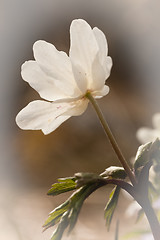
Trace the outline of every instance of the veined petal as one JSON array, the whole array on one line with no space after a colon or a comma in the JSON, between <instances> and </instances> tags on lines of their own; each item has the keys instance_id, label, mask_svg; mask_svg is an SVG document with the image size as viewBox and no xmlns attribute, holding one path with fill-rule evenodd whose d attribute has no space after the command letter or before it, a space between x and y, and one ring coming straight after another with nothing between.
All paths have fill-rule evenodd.
<instances>
[{"instance_id":1,"label":"veined petal","mask_svg":"<svg viewBox=\"0 0 160 240\"><path fill-rule=\"evenodd\" d=\"M71 117L72 116L68 116L60 115L47 125L41 129L44 134L46 135L52 132L58 128L61 124Z\"/></svg>"},{"instance_id":2,"label":"veined petal","mask_svg":"<svg viewBox=\"0 0 160 240\"><path fill-rule=\"evenodd\" d=\"M19 127L23 129L27 129L38 130L43 128L47 125L54 119L58 116L64 113L68 108L68 104L56 103L52 103L40 100L35 100L37 101L33 101L20 111L16 118L16 121Z\"/></svg>"},{"instance_id":3,"label":"veined petal","mask_svg":"<svg viewBox=\"0 0 160 240\"><path fill-rule=\"evenodd\" d=\"M98 51L98 46L93 31L90 26L87 22L81 19L78 19L71 22L70 33L71 43L69 55L71 59L73 69L74 68L78 67L76 66L81 66L81 70L73 70L73 72L80 73L78 74L83 76L81 77L80 75L79 78L77 73L75 76L79 87L84 93L87 89L88 85L90 85L90 82L92 78L92 65ZM86 77L84 78L82 77L84 76Z\"/></svg>"},{"instance_id":4,"label":"veined petal","mask_svg":"<svg viewBox=\"0 0 160 240\"><path fill-rule=\"evenodd\" d=\"M33 50L35 59L36 61L44 72L49 76L54 79L55 83L59 88L63 90L63 92L73 97L77 97L80 93L80 91L75 81L74 76L72 72L72 67L71 62L69 58L65 52L57 50L54 45L44 41L40 40L36 42L35 42L33 46Z\"/></svg>"},{"instance_id":5,"label":"veined petal","mask_svg":"<svg viewBox=\"0 0 160 240\"><path fill-rule=\"evenodd\" d=\"M66 110L68 111L63 114L65 115L78 116L82 114L83 114L83 113L86 109L88 105L89 100L86 98L82 98L82 99L72 102L70 106L71 106L70 109Z\"/></svg>"},{"instance_id":6,"label":"veined petal","mask_svg":"<svg viewBox=\"0 0 160 240\"><path fill-rule=\"evenodd\" d=\"M49 101L55 101L55 100L67 98L68 96L59 89L55 84L54 79L49 76L46 75L35 61L26 61L22 66L22 70L21 74L23 79L29 83L31 87L35 89L40 95L43 98Z\"/></svg>"},{"instance_id":7,"label":"veined petal","mask_svg":"<svg viewBox=\"0 0 160 240\"><path fill-rule=\"evenodd\" d=\"M40 100L34 101L30 103L24 108L19 112L16 118L16 122L19 127L26 130L42 130L44 134L48 134L53 131L58 127L65 121L72 116L74 116L82 114L86 109L88 103L86 100L82 99L74 102L56 103L52 103Z\"/></svg>"},{"instance_id":8,"label":"veined petal","mask_svg":"<svg viewBox=\"0 0 160 240\"><path fill-rule=\"evenodd\" d=\"M146 128L144 127L145 128L140 128L137 132L136 134L137 138L142 144L153 141L154 140L157 138L160 138L160 131L155 129Z\"/></svg>"},{"instance_id":9,"label":"veined petal","mask_svg":"<svg viewBox=\"0 0 160 240\"><path fill-rule=\"evenodd\" d=\"M57 128L65 121L72 116L78 116L82 114L83 114L83 113L86 109L88 105L88 100L86 99L82 99L77 101L76 101L69 104L70 105L68 109L69 110L66 110L63 114L58 116L52 121L47 125L46 126L46 127L42 129L42 131L44 134L48 134L55 130Z\"/></svg>"}]
</instances>

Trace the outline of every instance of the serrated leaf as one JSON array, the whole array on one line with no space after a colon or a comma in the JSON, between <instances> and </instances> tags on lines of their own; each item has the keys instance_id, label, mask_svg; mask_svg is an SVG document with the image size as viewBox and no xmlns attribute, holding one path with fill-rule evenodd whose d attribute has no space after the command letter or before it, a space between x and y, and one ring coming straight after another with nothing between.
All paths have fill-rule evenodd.
<instances>
[{"instance_id":1,"label":"serrated leaf","mask_svg":"<svg viewBox=\"0 0 160 240\"><path fill-rule=\"evenodd\" d=\"M125 179L127 175L123 167L114 166L110 166L112 167L108 167L101 175L100 173L100 176L105 177L120 179Z\"/></svg>"},{"instance_id":2,"label":"serrated leaf","mask_svg":"<svg viewBox=\"0 0 160 240\"><path fill-rule=\"evenodd\" d=\"M69 204L70 204L68 200L56 208L51 212L50 213L48 218L45 222L43 226L45 231L47 229L52 226L53 226L59 222L63 214L68 210L69 206Z\"/></svg>"},{"instance_id":3,"label":"serrated leaf","mask_svg":"<svg viewBox=\"0 0 160 240\"><path fill-rule=\"evenodd\" d=\"M50 188L47 194L50 195L54 195L52 196L58 195L62 193L70 191L75 189L76 188L76 184L74 180L73 182L73 180L68 178L69 179L60 179L58 180L59 182L52 185L51 190Z\"/></svg>"},{"instance_id":4,"label":"serrated leaf","mask_svg":"<svg viewBox=\"0 0 160 240\"><path fill-rule=\"evenodd\" d=\"M84 185L79 187L68 199L67 201L59 206L51 212L43 227L46 229L50 227L56 225L54 224L59 223L57 228L54 233L51 239L52 240L60 240L62 237L64 231L69 225L69 232L73 229L75 225L80 211L84 201L90 194L100 187L104 185L106 185L106 181L104 181L103 177L100 176L96 174L83 173L79 173L78 175L71 178L59 179L58 178L58 183L52 185L53 189L52 190L54 194L61 191L61 188L58 186L65 186L65 189L62 187L64 193L64 190L68 189L68 186L71 187L73 183L73 187L77 188L77 184L76 182L82 179L83 179L83 183Z\"/></svg>"},{"instance_id":5,"label":"serrated leaf","mask_svg":"<svg viewBox=\"0 0 160 240\"><path fill-rule=\"evenodd\" d=\"M65 178L58 178L58 182L71 182L71 180L75 182L76 178L75 180L75 177L67 177Z\"/></svg>"},{"instance_id":6,"label":"serrated leaf","mask_svg":"<svg viewBox=\"0 0 160 240\"><path fill-rule=\"evenodd\" d=\"M108 229L109 230L112 218L118 202L118 199L120 191L120 187L118 186L116 186L112 191L110 195L109 200L105 208L104 216L106 220L106 224Z\"/></svg>"},{"instance_id":7,"label":"serrated leaf","mask_svg":"<svg viewBox=\"0 0 160 240\"><path fill-rule=\"evenodd\" d=\"M71 232L75 225L77 221L77 219L79 215L81 208L85 199L87 198L88 194L85 194L88 192L87 189L88 188L90 187L84 186L82 187L78 190L75 193L72 197L71 200L72 207L72 211L70 213L70 222L69 233Z\"/></svg>"},{"instance_id":8,"label":"serrated leaf","mask_svg":"<svg viewBox=\"0 0 160 240\"><path fill-rule=\"evenodd\" d=\"M68 211L64 213L59 224L57 228L54 232L51 238L51 240L61 240L63 234L66 228L68 227L69 221L68 217L69 213Z\"/></svg>"},{"instance_id":9,"label":"serrated leaf","mask_svg":"<svg viewBox=\"0 0 160 240\"><path fill-rule=\"evenodd\" d=\"M95 183L91 183L82 187L79 189L72 195L71 200L72 210L69 217L70 217L70 222L69 233L73 229L75 225L79 214L84 201L89 195L99 188L104 185L104 181L103 180Z\"/></svg>"},{"instance_id":10,"label":"serrated leaf","mask_svg":"<svg viewBox=\"0 0 160 240\"><path fill-rule=\"evenodd\" d=\"M78 200L72 209L70 213L70 216L69 229L68 233L70 233L73 229L76 223L81 209L84 201L83 199L79 200Z\"/></svg>"}]
</instances>

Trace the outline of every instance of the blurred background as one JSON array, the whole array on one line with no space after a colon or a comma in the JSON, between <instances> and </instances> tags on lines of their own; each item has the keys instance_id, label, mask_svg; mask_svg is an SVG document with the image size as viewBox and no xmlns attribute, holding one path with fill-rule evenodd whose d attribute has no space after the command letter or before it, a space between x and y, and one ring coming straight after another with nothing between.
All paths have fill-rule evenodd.
<instances>
[{"instance_id":1,"label":"blurred background","mask_svg":"<svg viewBox=\"0 0 160 240\"><path fill-rule=\"evenodd\" d=\"M49 239L52 229L42 234L42 226L49 212L64 200L68 195L54 198L46 196L46 192L58 177L72 176L76 172L83 171L101 173L110 165L119 165L118 161L103 131L91 106L87 110L82 116L71 118L53 133L45 136L39 131L22 131L15 125L15 118L18 112L32 100L40 99L37 93L22 80L20 73L21 66L24 61L33 59L32 46L36 40L42 39L52 43L60 50L69 51L69 27L72 20L76 18L84 18L92 27L97 26L104 32L107 38L109 47L109 54L113 60L112 73L106 84L110 87L110 94L98 101L125 156L128 161L134 156L139 144L135 135L138 128L142 126L151 126L151 118L153 113L160 111L159 87L160 61L160 4L158 0L153 1L147 0L97 0L30 0L26 1L22 0L0 0L0 55L0 148L0 189L1 193L0 202L0 238L4 240L45 240ZM90 198L83 208L76 228L68 239L82 239L83 232L83 240L87 239L94 240L99 238L99 230L101 229L101 239L114 239L115 222L114 220L110 233L106 230L103 215L103 211L109 195L107 189L101 189ZM135 227L133 218L131 221L130 228L126 229L127 218L124 213L129 200L122 196L120 203L120 209L116 216L124 215L120 225L120 236Z\"/></svg>"}]
</instances>

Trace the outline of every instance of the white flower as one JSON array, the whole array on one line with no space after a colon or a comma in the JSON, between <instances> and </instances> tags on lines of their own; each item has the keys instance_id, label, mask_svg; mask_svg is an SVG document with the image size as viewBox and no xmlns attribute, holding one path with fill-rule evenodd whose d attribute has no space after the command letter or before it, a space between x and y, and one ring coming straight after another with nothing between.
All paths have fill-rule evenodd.
<instances>
[{"instance_id":1,"label":"white flower","mask_svg":"<svg viewBox=\"0 0 160 240\"><path fill-rule=\"evenodd\" d=\"M27 61L22 66L22 78L29 83L31 87L35 89L43 99L48 101L39 100L31 102L23 109L19 113L16 118L16 121L19 127L23 129L42 130L44 134L48 134L53 131L65 121L72 116L77 116L82 114L86 109L89 101L85 96L87 92L90 92L94 98L100 98L109 93L109 87L105 85L105 81L109 77L112 64L112 59L108 56L108 48L106 38L102 31L95 27L93 30L86 21L79 19L72 21L70 28L70 36L71 44L69 53L69 57L65 52L57 50L54 45L41 40L37 41L33 46L33 49L35 61Z\"/></svg>"},{"instance_id":2,"label":"white flower","mask_svg":"<svg viewBox=\"0 0 160 240\"><path fill-rule=\"evenodd\" d=\"M143 127L138 130L136 135L138 140L143 144L149 142L156 140L156 138L160 138L160 113L157 113L153 115L152 119L153 129L145 127Z\"/></svg>"}]
</instances>

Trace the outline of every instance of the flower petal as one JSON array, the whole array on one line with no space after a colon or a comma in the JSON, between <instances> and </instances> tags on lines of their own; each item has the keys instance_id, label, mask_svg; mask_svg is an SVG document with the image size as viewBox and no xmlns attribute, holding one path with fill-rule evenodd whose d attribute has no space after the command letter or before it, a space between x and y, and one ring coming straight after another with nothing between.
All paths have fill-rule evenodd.
<instances>
[{"instance_id":1,"label":"flower petal","mask_svg":"<svg viewBox=\"0 0 160 240\"><path fill-rule=\"evenodd\" d=\"M160 130L160 113L155 113L157 114L154 114L152 119L153 125L155 129Z\"/></svg>"},{"instance_id":2,"label":"flower petal","mask_svg":"<svg viewBox=\"0 0 160 240\"><path fill-rule=\"evenodd\" d=\"M58 116L62 114L68 109L68 105L66 104L62 104L46 102L46 101L37 100L30 103L24 108L20 111L16 118L16 121L19 127L23 129L27 129L38 130L43 128L53 120L51 119L55 119Z\"/></svg>"},{"instance_id":3,"label":"flower petal","mask_svg":"<svg viewBox=\"0 0 160 240\"><path fill-rule=\"evenodd\" d=\"M42 131L45 135L49 134L55 130L64 122L72 116L67 116L61 115L59 116L52 121L51 123L47 125L43 128L42 127Z\"/></svg>"},{"instance_id":4,"label":"flower petal","mask_svg":"<svg viewBox=\"0 0 160 240\"><path fill-rule=\"evenodd\" d=\"M153 129L147 128L143 127L145 128L140 128L137 132L136 134L137 138L142 144L153 141L154 140L159 137L160 139L160 131Z\"/></svg>"},{"instance_id":5,"label":"flower petal","mask_svg":"<svg viewBox=\"0 0 160 240\"><path fill-rule=\"evenodd\" d=\"M94 27L93 30L93 32L95 36L99 49L100 62L101 61L103 62L108 54L108 46L106 38L104 34L101 30L96 27Z\"/></svg>"},{"instance_id":6,"label":"flower petal","mask_svg":"<svg viewBox=\"0 0 160 240\"><path fill-rule=\"evenodd\" d=\"M20 111L16 118L16 122L19 127L26 130L42 130L44 134L48 134L53 131L65 121L72 116L76 116L82 114L86 109L88 102L89 101L83 100L79 100L74 102L68 103L52 103L44 101L38 100L30 103L23 109Z\"/></svg>"},{"instance_id":7,"label":"flower petal","mask_svg":"<svg viewBox=\"0 0 160 240\"><path fill-rule=\"evenodd\" d=\"M106 78L105 70L104 69L100 61L99 60L99 56L97 53L97 56L96 56L92 65L92 81L90 81L90 85L89 89L92 89L92 91L100 89L104 86Z\"/></svg>"},{"instance_id":8,"label":"flower petal","mask_svg":"<svg viewBox=\"0 0 160 240\"><path fill-rule=\"evenodd\" d=\"M82 114L83 114L83 113L86 109L88 105L88 100L82 99L84 100L79 100L71 103L70 106L66 112L63 113L65 114L60 115L52 121L47 125L46 126L46 127L42 129L42 131L44 134L48 134L55 130L57 128L65 121L72 116L78 116Z\"/></svg>"},{"instance_id":9,"label":"flower petal","mask_svg":"<svg viewBox=\"0 0 160 240\"><path fill-rule=\"evenodd\" d=\"M93 77L93 81L96 82L97 80L97 86L95 86L95 90L100 84L101 88L104 84L107 78L109 77L112 65L112 59L108 56L108 47L106 38L104 34L101 30L96 27L92 29L94 30L93 31L95 36L99 49L98 53L95 59L92 67ZM99 84L98 82L99 80Z\"/></svg>"},{"instance_id":10,"label":"flower petal","mask_svg":"<svg viewBox=\"0 0 160 240\"><path fill-rule=\"evenodd\" d=\"M35 60L46 74L54 79L56 85L61 89L63 89L63 92L73 97L77 97L80 93L80 91L75 81L74 76L72 72L72 66L69 58L65 52L57 50L54 45L41 40L38 41L33 44L33 49Z\"/></svg>"},{"instance_id":11,"label":"flower petal","mask_svg":"<svg viewBox=\"0 0 160 240\"><path fill-rule=\"evenodd\" d=\"M92 81L90 89L92 89L94 90L102 88L104 85L106 80L110 75L110 73L112 65L112 61L111 57L106 57L104 62L103 65L101 64L100 59L98 55L98 53L93 63L92 68Z\"/></svg>"},{"instance_id":12,"label":"flower petal","mask_svg":"<svg viewBox=\"0 0 160 240\"><path fill-rule=\"evenodd\" d=\"M90 26L87 22L81 19L78 19L71 22L70 33L71 43L69 55L71 59L73 69L74 68L78 67L76 66L81 66L81 70L72 70L75 72L79 73L79 78L77 73L76 76L75 76L79 87L83 92L84 93L87 89L89 83L90 86L90 82L92 79L92 65L98 51L98 46L93 31ZM85 76L85 78L82 77Z\"/></svg>"},{"instance_id":13,"label":"flower petal","mask_svg":"<svg viewBox=\"0 0 160 240\"><path fill-rule=\"evenodd\" d=\"M45 74L39 66L35 61L26 61L22 66L22 70L21 75L22 73L22 78L29 83L31 87L35 89L40 95L43 98L49 101L55 101L55 100L67 98L68 96L59 89L55 84L54 79L53 79Z\"/></svg>"},{"instance_id":14,"label":"flower petal","mask_svg":"<svg viewBox=\"0 0 160 240\"><path fill-rule=\"evenodd\" d=\"M106 85L104 85L102 89L98 91L96 91L92 93L93 97L98 98L100 98L108 94L109 92L109 87Z\"/></svg>"}]
</instances>

